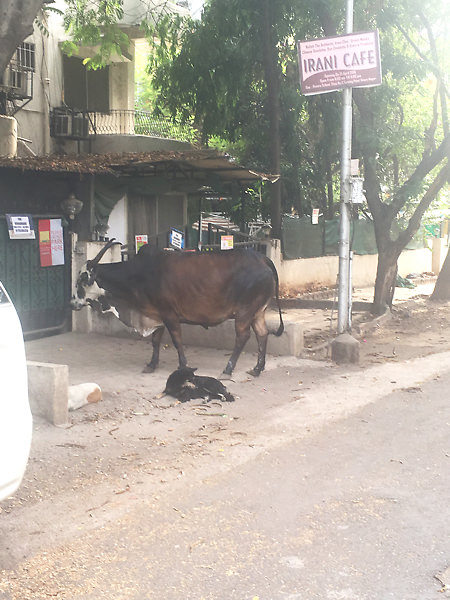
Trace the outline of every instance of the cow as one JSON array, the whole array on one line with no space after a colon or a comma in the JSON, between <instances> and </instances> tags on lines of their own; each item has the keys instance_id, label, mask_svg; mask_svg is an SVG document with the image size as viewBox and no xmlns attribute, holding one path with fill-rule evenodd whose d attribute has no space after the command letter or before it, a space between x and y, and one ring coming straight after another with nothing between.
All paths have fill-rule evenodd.
<instances>
[{"instance_id":1,"label":"cow","mask_svg":"<svg viewBox=\"0 0 450 600\"><path fill-rule=\"evenodd\" d=\"M235 347L220 378L230 378L239 357L250 335L250 326L254 330L258 345L257 363L249 373L256 377L264 370L268 333L265 317L265 311L274 295L277 301L280 324L274 335L280 336L284 329L279 297L279 283L276 269L271 260L254 250L242 249L211 252L183 252L171 250L154 251L148 246L143 246L136 256L127 261L114 263L100 263L101 258L115 242L113 238L102 249L94 259L88 260L79 274L71 304L74 311L88 305L101 313L111 312L128 326L145 336L152 335L153 354L143 372L152 373L158 365L161 339L166 326L178 353L179 369L187 366L181 335L181 323L201 325L206 328L217 325L228 319L235 319Z\"/></svg>"}]
</instances>

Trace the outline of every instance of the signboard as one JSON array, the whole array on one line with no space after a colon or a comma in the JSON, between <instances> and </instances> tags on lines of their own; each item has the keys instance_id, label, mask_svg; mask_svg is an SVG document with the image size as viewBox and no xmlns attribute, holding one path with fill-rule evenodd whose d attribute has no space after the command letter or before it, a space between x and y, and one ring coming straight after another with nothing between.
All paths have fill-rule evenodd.
<instances>
[{"instance_id":1,"label":"signboard","mask_svg":"<svg viewBox=\"0 0 450 600\"><path fill-rule=\"evenodd\" d=\"M381 66L378 31L371 31L298 42L298 51L301 89L304 95L325 93L351 87L369 87L381 85Z\"/></svg>"},{"instance_id":2,"label":"signboard","mask_svg":"<svg viewBox=\"0 0 450 600\"><path fill-rule=\"evenodd\" d=\"M169 238L169 244L173 247L179 250L183 250L185 246L185 242L184 235L182 232L172 228L170 229Z\"/></svg>"},{"instance_id":3,"label":"signboard","mask_svg":"<svg viewBox=\"0 0 450 600\"><path fill-rule=\"evenodd\" d=\"M61 219L41 219L38 227L39 235L39 241L40 261L41 267L55 266L64 264L64 252L63 231Z\"/></svg>"},{"instance_id":4,"label":"signboard","mask_svg":"<svg viewBox=\"0 0 450 600\"><path fill-rule=\"evenodd\" d=\"M320 209L316 208L312 210L312 224L313 224L317 225L319 222L319 210Z\"/></svg>"},{"instance_id":5,"label":"signboard","mask_svg":"<svg viewBox=\"0 0 450 600\"><path fill-rule=\"evenodd\" d=\"M6 218L8 227L9 237L11 239L35 239L35 234L32 217L28 214L6 214Z\"/></svg>"},{"instance_id":6,"label":"signboard","mask_svg":"<svg viewBox=\"0 0 450 600\"><path fill-rule=\"evenodd\" d=\"M137 254L139 250L143 245L147 245L148 243L148 235L135 235L135 248L136 254Z\"/></svg>"},{"instance_id":7,"label":"signboard","mask_svg":"<svg viewBox=\"0 0 450 600\"><path fill-rule=\"evenodd\" d=\"M351 202L354 204L363 204L366 200L364 193L365 190L363 189L364 183L364 179L360 177L351 177Z\"/></svg>"},{"instance_id":8,"label":"signboard","mask_svg":"<svg viewBox=\"0 0 450 600\"><path fill-rule=\"evenodd\" d=\"M228 250L233 249L234 245L234 239L232 235L222 235L221 238L221 250Z\"/></svg>"}]
</instances>

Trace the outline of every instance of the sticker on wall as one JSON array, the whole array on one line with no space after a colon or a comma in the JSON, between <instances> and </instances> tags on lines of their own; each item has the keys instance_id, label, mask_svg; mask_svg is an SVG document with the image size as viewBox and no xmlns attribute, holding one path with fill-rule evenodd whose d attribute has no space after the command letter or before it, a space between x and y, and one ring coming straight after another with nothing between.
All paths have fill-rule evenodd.
<instances>
[{"instance_id":1,"label":"sticker on wall","mask_svg":"<svg viewBox=\"0 0 450 600\"><path fill-rule=\"evenodd\" d=\"M228 250L233 249L234 245L234 239L232 235L222 235L221 238L221 250Z\"/></svg>"},{"instance_id":2,"label":"sticker on wall","mask_svg":"<svg viewBox=\"0 0 450 600\"><path fill-rule=\"evenodd\" d=\"M61 219L41 219L39 222L39 239L40 261L41 267L55 266L64 264L64 252L63 229Z\"/></svg>"},{"instance_id":3,"label":"sticker on wall","mask_svg":"<svg viewBox=\"0 0 450 600\"><path fill-rule=\"evenodd\" d=\"M35 233L33 223L32 216L28 214L6 214L6 218L8 227L9 237L11 239L35 239Z\"/></svg>"},{"instance_id":4,"label":"sticker on wall","mask_svg":"<svg viewBox=\"0 0 450 600\"><path fill-rule=\"evenodd\" d=\"M144 235L140 234L142 235L135 235L135 242L136 254L138 253L141 247L148 244L148 235Z\"/></svg>"}]
</instances>

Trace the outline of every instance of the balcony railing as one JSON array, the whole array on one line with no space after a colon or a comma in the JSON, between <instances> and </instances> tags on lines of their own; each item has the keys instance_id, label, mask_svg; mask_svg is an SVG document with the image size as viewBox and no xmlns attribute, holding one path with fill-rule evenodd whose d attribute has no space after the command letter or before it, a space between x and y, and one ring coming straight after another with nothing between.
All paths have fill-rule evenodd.
<instances>
[{"instance_id":1,"label":"balcony railing","mask_svg":"<svg viewBox=\"0 0 450 600\"><path fill-rule=\"evenodd\" d=\"M75 139L85 139L91 135L140 135L192 142L195 138L195 130L188 124L182 124L174 122L170 119L162 117L156 117L146 111L122 110L113 110L106 112L85 112L73 111L64 107L53 110L51 116L51 136L64 137Z\"/></svg>"},{"instance_id":2,"label":"balcony railing","mask_svg":"<svg viewBox=\"0 0 450 600\"><path fill-rule=\"evenodd\" d=\"M148 112L137 110L111 110L107 113L101 112L88 112L87 115L90 123L89 134L116 135L140 135L179 140L180 141L192 141L195 136L195 130L188 124L182 124L174 122L170 118L156 117Z\"/></svg>"}]
</instances>

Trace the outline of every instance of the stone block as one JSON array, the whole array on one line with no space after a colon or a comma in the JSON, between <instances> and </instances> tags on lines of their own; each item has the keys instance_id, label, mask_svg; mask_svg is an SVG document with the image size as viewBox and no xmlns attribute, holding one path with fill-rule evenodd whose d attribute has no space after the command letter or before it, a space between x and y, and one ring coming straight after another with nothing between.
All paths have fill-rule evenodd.
<instances>
[{"instance_id":1,"label":"stone block","mask_svg":"<svg viewBox=\"0 0 450 600\"><path fill-rule=\"evenodd\" d=\"M43 417L56 426L62 426L68 423L68 382L69 378L67 365L27 361L29 400L32 413Z\"/></svg>"}]
</instances>

